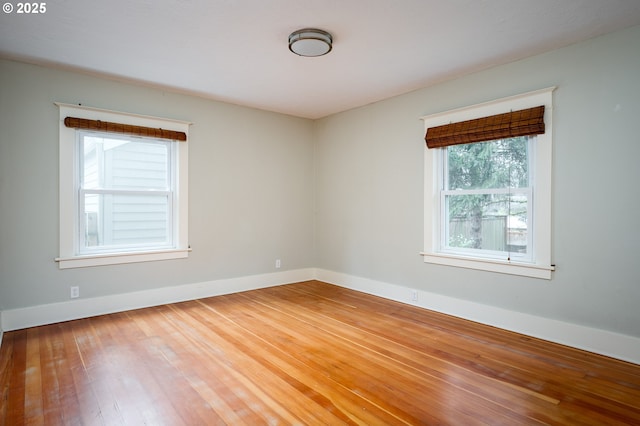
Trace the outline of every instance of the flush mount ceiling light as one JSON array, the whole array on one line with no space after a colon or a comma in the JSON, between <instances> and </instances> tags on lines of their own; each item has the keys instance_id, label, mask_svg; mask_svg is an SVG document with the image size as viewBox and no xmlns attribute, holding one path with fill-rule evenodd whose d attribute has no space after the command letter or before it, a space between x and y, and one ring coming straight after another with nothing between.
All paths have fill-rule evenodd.
<instances>
[{"instance_id":1,"label":"flush mount ceiling light","mask_svg":"<svg viewBox=\"0 0 640 426\"><path fill-rule=\"evenodd\" d=\"M322 56L328 53L332 50L332 36L327 32L322 30L310 28L294 31L289 37L289 49L294 53L301 56L310 57Z\"/></svg>"}]
</instances>

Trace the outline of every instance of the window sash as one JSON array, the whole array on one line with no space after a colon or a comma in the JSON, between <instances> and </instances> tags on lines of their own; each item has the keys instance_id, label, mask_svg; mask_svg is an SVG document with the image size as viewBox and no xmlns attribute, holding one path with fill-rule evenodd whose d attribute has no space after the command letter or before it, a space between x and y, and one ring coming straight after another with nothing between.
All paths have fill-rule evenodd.
<instances>
[{"instance_id":1,"label":"window sash","mask_svg":"<svg viewBox=\"0 0 640 426\"><path fill-rule=\"evenodd\" d=\"M166 249L175 248L174 215L174 194L170 191L159 191L155 190L143 191L113 190L84 190L80 189L78 192L78 239L77 250L78 254L82 255L98 253L123 252L139 251L149 249ZM84 201L87 195L113 196L162 197L166 198L166 216L163 222L166 230L164 241L152 241L122 244L106 243L95 245L88 245L86 238L87 234L86 221L87 213L92 213L86 210L86 205ZM149 230L139 230L142 233ZM112 220L111 225L116 222ZM100 223L105 226L104 222ZM102 234L105 239L106 235Z\"/></svg>"},{"instance_id":2,"label":"window sash","mask_svg":"<svg viewBox=\"0 0 640 426\"><path fill-rule=\"evenodd\" d=\"M440 216L438 231L440 236L437 241L436 252L456 255L469 256L477 258L513 260L529 263L535 263L534 251L535 233L533 217L534 207L533 200L534 168L535 149L536 151L535 137L529 137L525 146L527 154L528 187L512 187L508 186L495 188L463 189L449 189L449 153L447 145L434 150L440 168L438 187L439 195L438 200L439 204ZM518 194L525 195L527 200L527 238L526 253L518 253L507 250L503 251L449 246L450 237L449 208L447 201L447 196L476 195L516 195ZM478 143L491 143L491 141L483 141ZM505 232L509 229L507 225Z\"/></svg>"},{"instance_id":3,"label":"window sash","mask_svg":"<svg viewBox=\"0 0 640 426\"><path fill-rule=\"evenodd\" d=\"M174 210L177 201L176 184L176 161L175 145L163 140L148 138L135 137L104 132L84 131L77 131L77 172L75 180L76 186L75 209L77 213L77 227L75 249L76 255L84 255L114 253L122 253L155 250L176 249L176 218ZM168 186L163 189L133 189L113 188L109 187L85 188L85 168L84 137L100 137L108 139L122 140L130 143L151 142L157 142L163 144L167 147L167 177L166 182ZM164 241L150 241L134 243L120 244L107 243L91 246L87 244L86 213L87 215L85 199L89 195L110 196L166 197L166 218L165 222L166 236ZM97 161L103 161L103 158Z\"/></svg>"},{"instance_id":4,"label":"window sash","mask_svg":"<svg viewBox=\"0 0 640 426\"><path fill-rule=\"evenodd\" d=\"M440 235L438 252L450 254L490 259L505 259L509 261L514 260L531 263L534 262L534 252L533 248L534 238L533 215L533 187L527 187L525 188L517 188L458 190L441 190L439 199L440 205ZM450 228L449 207L447 201L447 196L478 195L505 195L510 196L519 194L526 196L527 204L527 237L526 252L522 253L506 250L498 250L482 249L451 246L449 242L450 238ZM505 228L505 233L510 229L508 225L509 216L507 216L507 225Z\"/></svg>"}]
</instances>

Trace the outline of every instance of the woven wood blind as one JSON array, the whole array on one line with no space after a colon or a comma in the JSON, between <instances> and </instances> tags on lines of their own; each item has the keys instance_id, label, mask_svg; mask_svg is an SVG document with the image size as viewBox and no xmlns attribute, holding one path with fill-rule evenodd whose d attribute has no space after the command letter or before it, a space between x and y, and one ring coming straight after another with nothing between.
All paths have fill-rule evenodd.
<instances>
[{"instance_id":1,"label":"woven wood blind","mask_svg":"<svg viewBox=\"0 0 640 426\"><path fill-rule=\"evenodd\" d=\"M140 136L179 141L183 142L187 140L186 133L177 131L155 128L131 125L95 120L71 117L66 117L64 121L65 127L87 130L91 130Z\"/></svg>"},{"instance_id":2,"label":"woven wood blind","mask_svg":"<svg viewBox=\"0 0 640 426\"><path fill-rule=\"evenodd\" d=\"M428 148L439 148L453 145L473 143L505 138L541 134L545 133L544 114L544 105L537 107L460 122L428 128L425 136L425 140Z\"/></svg>"}]
</instances>

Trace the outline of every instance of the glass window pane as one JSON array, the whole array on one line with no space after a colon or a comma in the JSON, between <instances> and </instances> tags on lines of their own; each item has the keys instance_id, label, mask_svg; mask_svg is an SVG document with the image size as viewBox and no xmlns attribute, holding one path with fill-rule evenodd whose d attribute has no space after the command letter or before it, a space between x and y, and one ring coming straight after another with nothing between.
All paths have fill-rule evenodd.
<instances>
[{"instance_id":1,"label":"glass window pane","mask_svg":"<svg viewBox=\"0 0 640 426\"><path fill-rule=\"evenodd\" d=\"M448 179L445 179L447 185L446 189L454 190L459 189L486 189L509 188L523 188L529 186L528 157L528 143L529 137L518 137L471 144L455 145L447 148L447 161Z\"/></svg>"},{"instance_id":2,"label":"glass window pane","mask_svg":"<svg viewBox=\"0 0 640 426\"><path fill-rule=\"evenodd\" d=\"M528 239L527 213L528 207L528 197L524 194L490 194L458 195L445 195L445 204L447 223L447 231L445 237L445 244L448 248L475 249L499 252L519 253L526 254Z\"/></svg>"},{"instance_id":3,"label":"glass window pane","mask_svg":"<svg viewBox=\"0 0 640 426\"><path fill-rule=\"evenodd\" d=\"M112 194L86 194L84 198L85 230L85 247L99 248L105 246L138 246L150 244L168 244L170 240L169 231L169 195L134 195Z\"/></svg>"},{"instance_id":4,"label":"glass window pane","mask_svg":"<svg viewBox=\"0 0 640 426\"><path fill-rule=\"evenodd\" d=\"M83 158L83 189L153 189L166 190L169 186L169 142L121 139L101 137L85 133L82 140Z\"/></svg>"}]
</instances>

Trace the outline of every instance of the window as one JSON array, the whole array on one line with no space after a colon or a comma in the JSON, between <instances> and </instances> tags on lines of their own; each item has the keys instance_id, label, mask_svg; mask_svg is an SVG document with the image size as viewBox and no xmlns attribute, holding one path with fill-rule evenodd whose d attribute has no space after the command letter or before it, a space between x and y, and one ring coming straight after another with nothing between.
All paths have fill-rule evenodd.
<instances>
[{"instance_id":1,"label":"window","mask_svg":"<svg viewBox=\"0 0 640 426\"><path fill-rule=\"evenodd\" d=\"M184 134L185 141L189 123L101 110L58 103L60 115L60 256L57 260L61 268L68 268L180 258L188 256L187 229L187 176L188 158L187 143L166 139L176 134ZM174 133L160 129L175 129Z\"/></svg>"},{"instance_id":2,"label":"window","mask_svg":"<svg viewBox=\"0 0 640 426\"><path fill-rule=\"evenodd\" d=\"M527 235L535 225L531 219L532 189L533 180L529 173L531 157L529 153L534 149L533 137L515 137L447 147L440 154L443 173L439 176L440 200L440 228L442 232L441 251L447 253L499 259L530 261L532 241Z\"/></svg>"},{"instance_id":3,"label":"window","mask_svg":"<svg viewBox=\"0 0 640 426\"><path fill-rule=\"evenodd\" d=\"M137 138L81 131L78 135L79 169L78 201L79 221L79 253L84 254L117 251L129 251L147 248L174 248L172 215L175 193L173 174L174 165L172 160L175 143L157 139Z\"/></svg>"},{"instance_id":4,"label":"window","mask_svg":"<svg viewBox=\"0 0 640 426\"><path fill-rule=\"evenodd\" d=\"M437 147L425 150L425 249L423 254L425 262L549 279L553 268L551 264L551 134L552 88L470 107L424 117L425 129L452 127L489 118L496 115L507 116L513 111L541 109L535 112L544 117L542 132L525 129L523 133L535 133L530 135L497 137L472 135L483 141L468 143L466 139L446 144L434 143Z\"/></svg>"}]
</instances>

